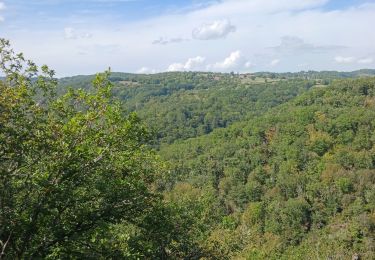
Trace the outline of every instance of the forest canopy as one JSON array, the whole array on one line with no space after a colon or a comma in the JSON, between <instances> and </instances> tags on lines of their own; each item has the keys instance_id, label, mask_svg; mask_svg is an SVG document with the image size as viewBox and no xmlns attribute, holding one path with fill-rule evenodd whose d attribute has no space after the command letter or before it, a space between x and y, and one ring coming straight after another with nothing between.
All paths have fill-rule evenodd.
<instances>
[{"instance_id":1,"label":"forest canopy","mask_svg":"<svg viewBox=\"0 0 375 260\"><path fill-rule=\"evenodd\" d=\"M140 75L107 72L97 75L56 79L53 71L46 66L39 67L12 51L8 41L0 40L1 68L5 76L0 83L0 258L11 259L35 258L170 259L373 259L375 250L375 71L365 70L349 73L325 72L231 74L202 72L181 72Z\"/></svg>"}]
</instances>

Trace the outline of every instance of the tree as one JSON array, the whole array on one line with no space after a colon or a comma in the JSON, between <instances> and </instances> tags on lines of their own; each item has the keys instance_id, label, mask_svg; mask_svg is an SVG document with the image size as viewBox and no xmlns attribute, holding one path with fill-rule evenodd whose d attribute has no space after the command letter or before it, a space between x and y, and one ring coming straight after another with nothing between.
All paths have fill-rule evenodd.
<instances>
[{"instance_id":1,"label":"tree","mask_svg":"<svg viewBox=\"0 0 375 260\"><path fill-rule=\"evenodd\" d=\"M109 72L97 75L93 82L94 93L70 89L65 95L57 97L55 93L57 81L54 77L54 72L45 65L39 69L32 61L26 61L21 54L15 54L7 41L2 39L0 42L1 68L6 78L0 82L0 247L0 257L8 258L75 257L102 255L103 252L95 253L96 241L100 239L99 234L114 224L125 223L138 227L144 216L149 213L160 199L152 190L153 177L161 170L154 154L145 146L149 135L135 114L125 116L119 103L111 101L110 96L112 85L108 79Z\"/></svg>"}]
</instances>

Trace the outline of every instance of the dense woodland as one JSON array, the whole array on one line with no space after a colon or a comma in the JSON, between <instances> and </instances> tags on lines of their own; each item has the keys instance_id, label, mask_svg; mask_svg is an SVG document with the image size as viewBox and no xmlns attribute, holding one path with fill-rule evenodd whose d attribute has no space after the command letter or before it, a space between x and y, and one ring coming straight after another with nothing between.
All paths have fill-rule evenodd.
<instances>
[{"instance_id":1,"label":"dense woodland","mask_svg":"<svg viewBox=\"0 0 375 260\"><path fill-rule=\"evenodd\" d=\"M143 75L112 73L56 79L53 72L45 66L40 68L12 51L7 41L1 40L1 70L6 76L0 83L0 258L9 259L37 258L58 259L283 259L375 259L375 69L352 72L323 72L230 74L199 72L180 72Z\"/></svg>"}]
</instances>

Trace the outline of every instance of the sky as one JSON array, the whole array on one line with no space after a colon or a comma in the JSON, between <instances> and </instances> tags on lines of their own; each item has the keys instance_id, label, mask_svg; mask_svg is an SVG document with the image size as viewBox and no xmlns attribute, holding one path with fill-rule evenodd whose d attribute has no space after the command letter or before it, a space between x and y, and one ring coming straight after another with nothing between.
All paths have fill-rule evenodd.
<instances>
[{"instance_id":1,"label":"sky","mask_svg":"<svg viewBox=\"0 0 375 260\"><path fill-rule=\"evenodd\" d=\"M9 39L17 52L21 52L38 64L46 64L57 72L57 76L65 76L91 74L103 71L110 67L114 71L138 73L155 73L167 71L196 71L237 72L244 73L262 71L280 72L310 70L329 70L350 71L365 68L375 68L375 0L183 0L0 0L0 37Z\"/></svg>"}]
</instances>

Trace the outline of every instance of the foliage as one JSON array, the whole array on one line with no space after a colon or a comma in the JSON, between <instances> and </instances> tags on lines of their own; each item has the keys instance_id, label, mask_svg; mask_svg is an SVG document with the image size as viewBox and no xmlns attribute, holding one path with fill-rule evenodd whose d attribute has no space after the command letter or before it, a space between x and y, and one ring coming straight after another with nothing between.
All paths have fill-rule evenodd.
<instances>
[{"instance_id":1,"label":"foliage","mask_svg":"<svg viewBox=\"0 0 375 260\"><path fill-rule=\"evenodd\" d=\"M160 153L172 166L171 180L192 183L197 187L206 187L210 171L206 169L213 157L221 166L221 173L216 181L217 199L226 209L224 217L240 214L241 223L228 235L236 241L236 247L228 247L231 243L222 232L222 223L218 223L212 231L212 235L220 233L223 240L219 242L228 256L256 259L293 259L321 257L330 258L350 257L356 254L367 259L374 257L374 204L364 196L373 192L375 185L374 173L375 163L375 116L373 102L375 91L375 78L351 80L339 80L324 88L313 88L294 99L269 110L254 118L235 123L225 129L216 129L210 134L170 145L162 145ZM362 216L362 224L358 224L356 216Z\"/></svg>"},{"instance_id":2,"label":"foliage","mask_svg":"<svg viewBox=\"0 0 375 260\"><path fill-rule=\"evenodd\" d=\"M141 233L144 219L160 202L160 196L153 192L153 180L162 169L154 154L146 146L148 134L136 115L124 116L120 104L109 101L112 84L108 80L108 73L97 75L93 82L94 93L71 89L64 95L59 97L55 95L56 80L53 72L44 66L40 69L30 61L26 61L21 54L15 55L6 40L2 40L0 47L2 69L7 76L0 86L0 227L1 255L9 259L20 258L48 258L112 256L112 251L104 252L98 251L99 246L108 236L101 236L106 231L113 229L114 224L132 225Z\"/></svg>"},{"instance_id":3,"label":"foliage","mask_svg":"<svg viewBox=\"0 0 375 260\"><path fill-rule=\"evenodd\" d=\"M153 259L340 259L373 259L375 250L375 78L373 69L353 72L322 72L231 74L201 72L165 73L150 75L137 75L118 73L96 76L78 76L59 80L58 84L47 67L43 68L44 75L38 76L35 65L31 62L24 73L18 68L22 57L6 60L3 64L16 61L14 65L3 68L8 76L1 84L0 111L0 161L1 179L0 238L6 257ZM148 141L150 136L141 122L149 128L154 136L152 146ZM3 40L2 54L10 55ZM154 148L165 164L160 161L150 147Z\"/></svg>"}]
</instances>

